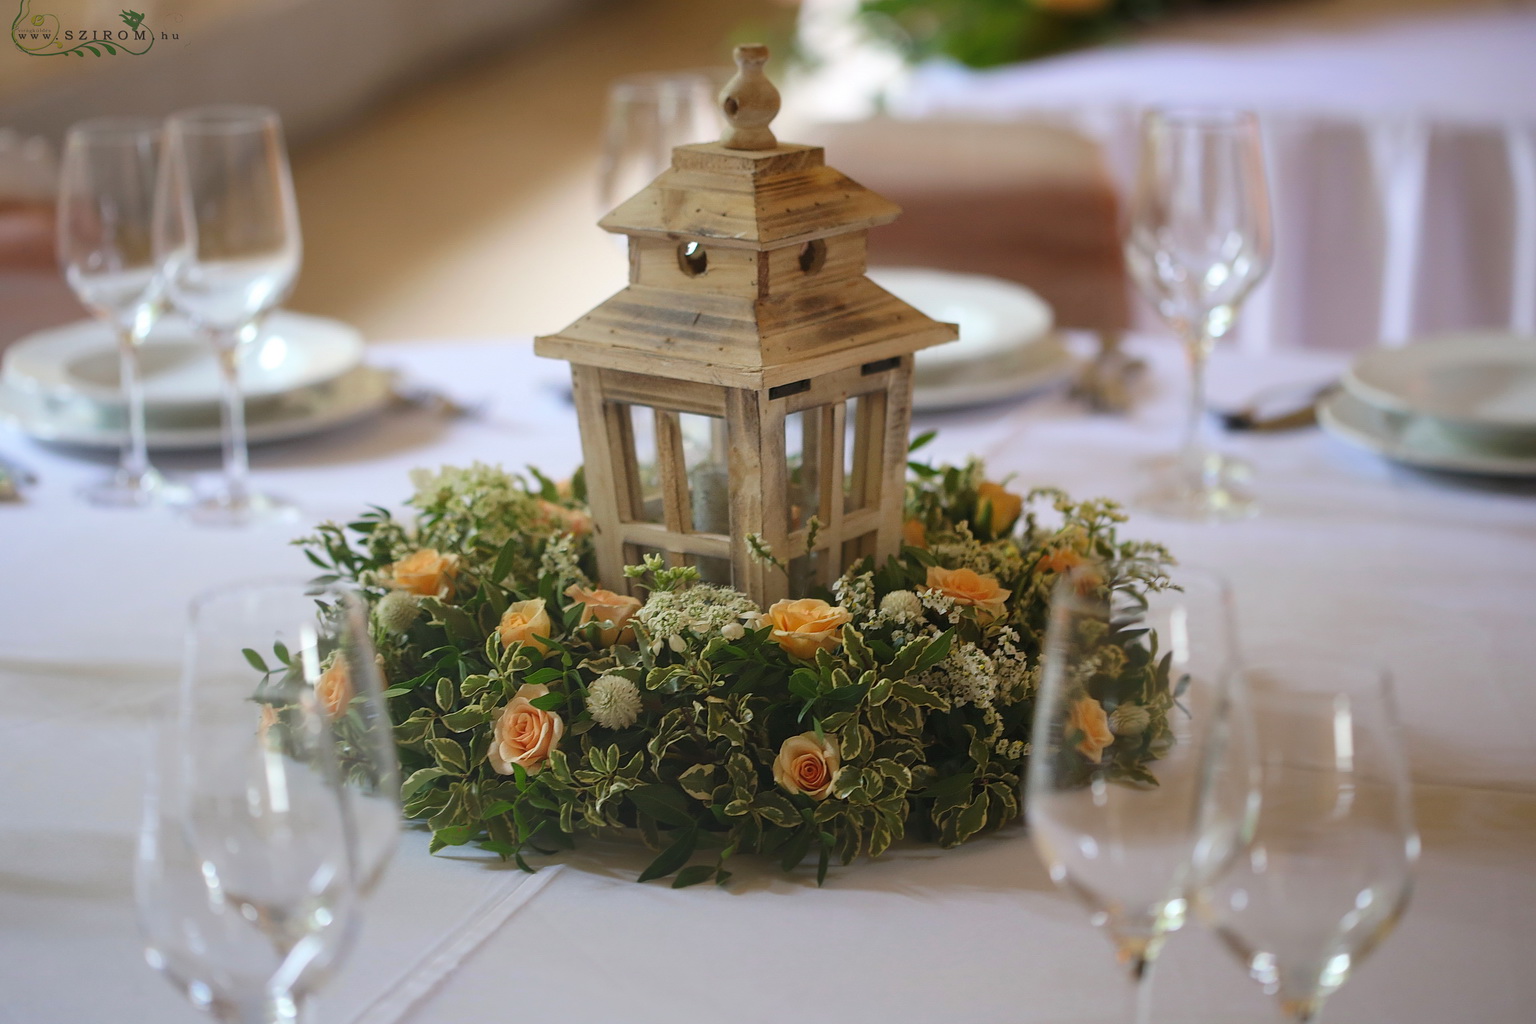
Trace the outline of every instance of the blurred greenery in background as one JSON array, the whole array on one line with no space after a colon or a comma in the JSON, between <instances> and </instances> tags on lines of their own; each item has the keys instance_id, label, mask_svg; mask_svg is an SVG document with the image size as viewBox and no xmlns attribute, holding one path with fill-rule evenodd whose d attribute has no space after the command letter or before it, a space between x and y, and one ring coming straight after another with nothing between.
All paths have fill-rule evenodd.
<instances>
[{"instance_id":1,"label":"blurred greenery in background","mask_svg":"<svg viewBox=\"0 0 1536 1024\"><path fill-rule=\"evenodd\" d=\"M875 33L894 42L911 61L943 56L979 69L1041 57L1100 43L1143 25L1150 24L1182 11L1235 6L1257 0L862 0L858 15Z\"/></svg>"}]
</instances>

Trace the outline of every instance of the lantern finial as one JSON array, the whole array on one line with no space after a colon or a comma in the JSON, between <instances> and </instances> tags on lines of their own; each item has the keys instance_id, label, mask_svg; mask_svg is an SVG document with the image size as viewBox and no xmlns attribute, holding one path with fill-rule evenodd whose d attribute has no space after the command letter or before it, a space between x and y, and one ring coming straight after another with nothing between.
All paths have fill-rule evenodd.
<instances>
[{"instance_id":1,"label":"lantern finial","mask_svg":"<svg viewBox=\"0 0 1536 1024\"><path fill-rule=\"evenodd\" d=\"M774 148L779 144L768 126L780 110L780 94L764 73L763 67L769 55L768 47L761 44L748 44L735 47L734 57L738 70L721 91L719 98L722 110L729 124L721 139L721 144L728 148L742 150L765 150Z\"/></svg>"}]
</instances>

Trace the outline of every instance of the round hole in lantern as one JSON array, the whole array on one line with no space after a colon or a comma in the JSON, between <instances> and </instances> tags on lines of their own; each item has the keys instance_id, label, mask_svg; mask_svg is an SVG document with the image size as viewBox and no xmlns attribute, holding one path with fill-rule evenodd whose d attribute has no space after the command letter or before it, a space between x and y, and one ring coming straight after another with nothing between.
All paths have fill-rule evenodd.
<instances>
[{"instance_id":1,"label":"round hole in lantern","mask_svg":"<svg viewBox=\"0 0 1536 1024\"><path fill-rule=\"evenodd\" d=\"M806 243L801 249L798 259L801 270L806 274L814 274L820 271L825 264L827 249L825 241L818 239Z\"/></svg>"},{"instance_id":2,"label":"round hole in lantern","mask_svg":"<svg viewBox=\"0 0 1536 1024\"><path fill-rule=\"evenodd\" d=\"M707 253L702 245L696 241L690 241L678 245L678 258L679 266L686 275L690 277L698 276L706 272L708 265Z\"/></svg>"}]
</instances>

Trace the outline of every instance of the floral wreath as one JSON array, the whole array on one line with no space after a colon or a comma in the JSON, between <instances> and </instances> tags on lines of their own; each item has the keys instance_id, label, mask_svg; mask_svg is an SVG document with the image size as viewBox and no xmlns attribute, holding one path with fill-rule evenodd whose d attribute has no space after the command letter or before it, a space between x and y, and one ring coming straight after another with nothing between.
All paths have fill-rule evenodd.
<instances>
[{"instance_id":1,"label":"floral wreath","mask_svg":"<svg viewBox=\"0 0 1536 1024\"><path fill-rule=\"evenodd\" d=\"M639 879L672 876L674 887L728 879L730 858L747 852L775 857L787 871L813 857L820 883L832 862L879 855L904 836L952 847L1018 818L1051 589L1066 571L1089 565L1088 585L1140 594L1169 586L1170 555L1161 545L1117 539L1124 516L1112 501L1075 502L1055 489L1013 493L973 462L963 467L910 463L902 553L879 566L866 557L825 591L759 608L747 595L653 556L625 570L644 599L596 586L582 476L560 485L533 469L528 478L485 465L415 472L411 523L376 505L351 524L325 523L299 543L327 581L348 580L366 595L402 768L403 814L431 827L431 850L473 843L531 870L526 854L559 854L584 834L636 836L657 853ZM1166 668L1129 632L1076 685L1061 755L1131 784L1156 784L1148 767L1172 742L1166 716L1173 705Z\"/></svg>"}]
</instances>

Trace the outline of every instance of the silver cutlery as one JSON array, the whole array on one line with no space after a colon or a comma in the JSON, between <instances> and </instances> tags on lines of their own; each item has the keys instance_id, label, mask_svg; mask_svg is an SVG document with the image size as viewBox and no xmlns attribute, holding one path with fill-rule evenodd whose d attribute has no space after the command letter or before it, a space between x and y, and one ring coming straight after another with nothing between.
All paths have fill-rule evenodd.
<instances>
[{"instance_id":1,"label":"silver cutlery","mask_svg":"<svg viewBox=\"0 0 1536 1024\"><path fill-rule=\"evenodd\" d=\"M1225 430L1235 432L1277 432L1314 426L1317 422L1317 410L1319 403L1335 392L1341 385L1336 379L1323 384L1281 385L1262 390L1240 408L1233 410L1212 409L1211 414L1216 417Z\"/></svg>"},{"instance_id":2,"label":"silver cutlery","mask_svg":"<svg viewBox=\"0 0 1536 1024\"><path fill-rule=\"evenodd\" d=\"M392 401L397 406L417 409L450 419L475 419L483 416L489 406L489 401L460 402L442 391L428 386L397 382L392 390Z\"/></svg>"}]
</instances>

